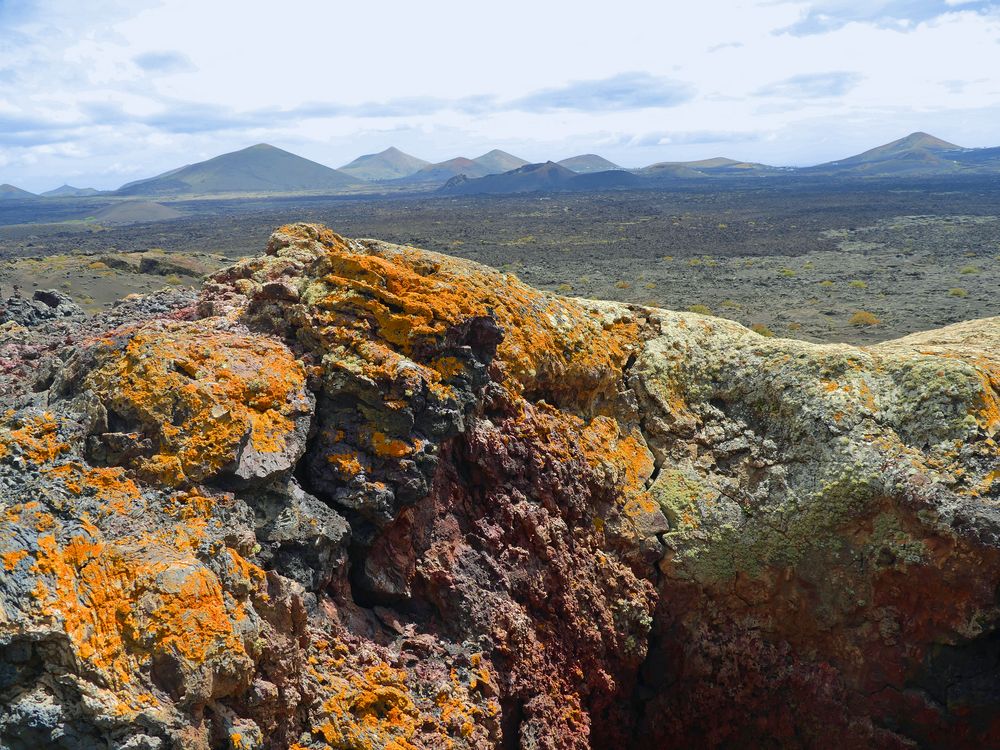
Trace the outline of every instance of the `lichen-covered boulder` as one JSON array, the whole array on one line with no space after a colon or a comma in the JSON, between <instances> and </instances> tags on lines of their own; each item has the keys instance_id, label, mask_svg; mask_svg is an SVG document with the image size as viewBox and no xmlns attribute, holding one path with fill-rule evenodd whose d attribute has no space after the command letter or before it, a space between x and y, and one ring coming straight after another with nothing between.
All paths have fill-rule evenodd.
<instances>
[{"instance_id":1,"label":"lichen-covered boulder","mask_svg":"<svg viewBox=\"0 0 1000 750\"><path fill-rule=\"evenodd\" d=\"M552 296L480 265L407 247L341 237L323 227L298 223L275 231L265 252L210 276L197 300L164 293L130 301L100 317L47 322L16 341L0 335L0 602L0 748L268 748L323 749L781 747L976 748L1000 745L1000 448L1000 319L975 321L866 348L767 339L721 318Z\"/></svg>"},{"instance_id":2,"label":"lichen-covered boulder","mask_svg":"<svg viewBox=\"0 0 1000 750\"><path fill-rule=\"evenodd\" d=\"M73 383L62 377L55 387L64 394L73 391L95 396L99 411L90 446L105 461L127 465L160 484L180 486L223 475L246 483L263 482L292 469L304 452L313 409L313 396L305 387L305 369L282 344L266 338L233 331L208 319L194 322L155 321L133 329L117 330L85 351L80 364L70 360L65 372L78 374Z\"/></svg>"}]
</instances>

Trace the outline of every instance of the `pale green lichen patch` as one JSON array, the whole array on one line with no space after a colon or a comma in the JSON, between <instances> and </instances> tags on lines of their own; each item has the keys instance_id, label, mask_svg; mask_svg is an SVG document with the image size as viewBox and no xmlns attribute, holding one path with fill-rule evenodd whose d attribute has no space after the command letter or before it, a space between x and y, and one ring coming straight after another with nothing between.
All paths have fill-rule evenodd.
<instances>
[{"instance_id":1,"label":"pale green lichen patch","mask_svg":"<svg viewBox=\"0 0 1000 750\"><path fill-rule=\"evenodd\" d=\"M696 528L701 524L701 511L698 501L709 502L719 494L707 486L693 473L674 468L663 468L650 488L650 493L668 520L673 531Z\"/></svg>"},{"instance_id":2,"label":"pale green lichen patch","mask_svg":"<svg viewBox=\"0 0 1000 750\"><path fill-rule=\"evenodd\" d=\"M840 552L846 543L846 535L835 532L869 513L882 491L882 483L877 474L859 465L844 470L839 476L821 484L816 492L801 500L793 499L757 508L755 514L739 523L726 522L715 526L705 523L696 531L682 531L677 535L685 539L673 561L679 564L695 578L708 581L732 578L740 573L757 576L770 567L785 568L795 566L807 555L833 556Z\"/></svg>"},{"instance_id":3,"label":"pale green lichen patch","mask_svg":"<svg viewBox=\"0 0 1000 750\"><path fill-rule=\"evenodd\" d=\"M879 565L917 565L927 562L927 549L923 542L914 538L910 532L906 530L898 517L890 512L878 514L873 521L871 534L864 548L867 560Z\"/></svg>"},{"instance_id":4,"label":"pale green lichen patch","mask_svg":"<svg viewBox=\"0 0 1000 750\"><path fill-rule=\"evenodd\" d=\"M977 417L987 399L982 378L974 366L963 361L930 356L921 356L902 362L892 374L898 388L898 398L889 415L902 439L909 443L916 441L938 443L951 440L967 440L972 438L980 427Z\"/></svg>"}]
</instances>

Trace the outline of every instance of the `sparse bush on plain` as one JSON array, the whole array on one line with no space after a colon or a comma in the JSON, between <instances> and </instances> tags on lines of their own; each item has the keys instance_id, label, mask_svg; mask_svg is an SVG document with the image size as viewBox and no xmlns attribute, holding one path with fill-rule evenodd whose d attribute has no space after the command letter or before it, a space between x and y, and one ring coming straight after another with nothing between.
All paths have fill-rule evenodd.
<instances>
[{"instance_id":1,"label":"sparse bush on plain","mask_svg":"<svg viewBox=\"0 0 1000 750\"><path fill-rule=\"evenodd\" d=\"M764 337L773 337L774 335L773 331L769 327L762 323L755 323L751 325L750 329L754 332Z\"/></svg>"},{"instance_id":2,"label":"sparse bush on plain","mask_svg":"<svg viewBox=\"0 0 1000 750\"><path fill-rule=\"evenodd\" d=\"M615 287L619 289L627 289L631 288L632 284L625 280L620 280L615 283Z\"/></svg>"},{"instance_id":3,"label":"sparse bush on plain","mask_svg":"<svg viewBox=\"0 0 1000 750\"><path fill-rule=\"evenodd\" d=\"M179 275L175 274L170 274L165 277L165 282L170 285L177 286L183 284L183 279Z\"/></svg>"},{"instance_id":4,"label":"sparse bush on plain","mask_svg":"<svg viewBox=\"0 0 1000 750\"><path fill-rule=\"evenodd\" d=\"M780 275L786 277L795 277L797 274L795 270L790 268L782 268L779 272Z\"/></svg>"},{"instance_id":5,"label":"sparse bush on plain","mask_svg":"<svg viewBox=\"0 0 1000 750\"><path fill-rule=\"evenodd\" d=\"M852 326L861 327L865 327L878 325L881 322L879 318L872 313L867 311L858 311L853 314L849 320L849 322Z\"/></svg>"},{"instance_id":6,"label":"sparse bush on plain","mask_svg":"<svg viewBox=\"0 0 1000 750\"><path fill-rule=\"evenodd\" d=\"M712 315L711 309L707 306L703 304L693 304L686 309L690 312L699 314L704 315Z\"/></svg>"},{"instance_id":7,"label":"sparse bush on plain","mask_svg":"<svg viewBox=\"0 0 1000 750\"><path fill-rule=\"evenodd\" d=\"M960 268L960 273L966 275L973 274L977 274L981 271L979 268L973 265L967 265Z\"/></svg>"},{"instance_id":8,"label":"sparse bush on plain","mask_svg":"<svg viewBox=\"0 0 1000 750\"><path fill-rule=\"evenodd\" d=\"M787 325L787 329L790 331L796 331L801 330L802 324L798 322L789 322Z\"/></svg>"},{"instance_id":9,"label":"sparse bush on plain","mask_svg":"<svg viewBox=\"0 0 1000 750\"><path fill-rule=\"evenodd\" d=\"M964 298L968 296L968 292L965 288L956 287L948 290L949 296L960 298Z\"/></svg>"},{"instance_id":10,"label":"sparse bush on plain","mask_svg":"<svg viewBox=\"0 0 1000 750\"><path fill-rule=\"evenodd\" d=\"M732 310L739 309L741 305L734 300L730 299L726 299L722 301L721 306L725 309Z\"/></svg>"},{"instance_id":11,"label":"sparse bush on plain","mask_svg":"<svg viewBox=\"0 0 1000 750\"><path fill-rule=\"evenodd\" d=\"M557 290L562 293L567 293L573 291L573 286L570 284L565 282L558 285Z\"/></svg>"},{"instance_id":12,"label":"sparse bush on plain","mask_svg":"<svg viewBox=\"0 0 1000 750\"><path fill-rule=\"evenodd\" d=\"M867 289L868 285L865 281L857 279L849 281L849 286L856 289L862 290Z\"/></svg>"},{"instance_id":13,"label":"sparse bush on plain","mask_svg":"<svg viewBox=\"0 0 1000 750\"><path fill-rule=\"evenodd\" d=\"M823 287L824 288L830 288L834 286L835 285L833 281L831 280L824 280L820 282L819 281L819 286Z\"/></svg>"}]
</instances>

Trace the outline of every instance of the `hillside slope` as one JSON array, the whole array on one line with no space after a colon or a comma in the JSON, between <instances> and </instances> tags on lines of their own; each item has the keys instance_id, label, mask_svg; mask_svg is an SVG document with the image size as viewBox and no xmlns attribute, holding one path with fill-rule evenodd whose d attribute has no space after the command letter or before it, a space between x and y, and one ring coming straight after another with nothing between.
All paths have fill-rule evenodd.
<instances>
[{"instance_id":1,"label":"hillside slope","mask_svg":"<svg viewBox=\"0 0 1000 750\"><path fill-rule=\"evenodd\" d=\"M362 183L359 179L267 144L258 144L241 150L221 155L208 160L169 171L155 177L127 184L118 190L116 194L130 196L154 196L259 193L269 194L308 191L340 190Z\"/></svg>"},{"instance_id":2,"label":"hillside slope","mask_svg":"<svg viewBox=\"0 0 1000 750\"><path fill-rule=\"evenodd\" d=\"M551 161L540 164L530 164L502 174L489 175L476 179L467 179L463 176L454 178L441 187L441 193L455 195L494 194L510 194L532 192L539 192L599 190L641 186L643 182L639 177L620 170L583 174L579 174Z\"/></svg>"},{"instance_id":3,"label":"hillside slope","mask_svg":"<svg viewBox=\"0 0 1000 750\"><path fill-rule=\"evenodd\" d=\"M443 184L453 177L463 175L470 178L482 177L490 173L490 169L471 159L463 157L457 157L442 162L428 165L410 176L397 181L399 184L412 183Z\"/></svg>"},{"instance_id":4,"label":"hillside slope","mask_svg":"<svg viewBox=\"0 0 1000 750\"><path fill-rule=\"evenodd\" d=\"M496 174L510 171L523 166L529 163L528 161L498 149L494 149L472 160L487 170L487 174Z\"/></svg>"},{"instance_id":5,"label":"hillside slope","mask_svg":"<svg viewBox=\"0 0 1000 750\"><path fill-rule=\"evenodd\" d=\"M577 173L587 173L623 169L620 166L596 154L583 154L561 160L556 163Z\"/></svg>"},{"instance_id":6,"label":"hillside slope","mask_svg":"<svg viewBox=\"0 0 1000 750\"><path fill-rule=\"evenodd\" d=\"M819 173L843 176L889 176L949 174L961 169L960 161L965 150L961 147L922 132L915 132L905 137L847 158L804 169L804 173Z\"/></svg>"},{"instance_id":7,"label":"hillside slope","mask_svg":"<svg viewBox=\"0 0 1000 750\"><path fill-rule=\"evenodd\" d=\"M181 290L128 299L103 316L14 321L21 304L0 306L5 338L0 385L1 745L5 748L373 748L470 750L706 747L983 748L1000 742L997 589L1000 578L1000 317L974 321L866 348L765 338L723 318L543 294L508 274L448 256L372 240L347 240L316 224L280 227L261 254L213 274L198 295Z\"/></svg>"},{"instance_id":8,"label":"hillside slope","mask_svg":"<svg viewBox=\"0 0 1000 750\"><path fill-rule=\"evenodd\" d=\"M19 188L13 185L4 183L6 184L0 184L0 200L27 200L38 199L37 195Z\"/></svg>"},{"instance_id":9,"label":"hillside slope","mask_svg":"<svg viewBox=\"0 0 1000 750\"><path fill-rule=\"evenodd\" d=\"M338 171L363 180L376 181L390 180L410 176L431 163L405 153L394 147L390 147L379 153L364 155L341 167Z\"/></svg>"}]
</instances>

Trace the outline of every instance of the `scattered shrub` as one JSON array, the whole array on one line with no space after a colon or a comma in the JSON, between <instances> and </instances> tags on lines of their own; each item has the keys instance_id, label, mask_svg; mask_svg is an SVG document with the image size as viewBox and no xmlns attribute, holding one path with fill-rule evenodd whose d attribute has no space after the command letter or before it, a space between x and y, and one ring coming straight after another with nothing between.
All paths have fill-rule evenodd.
<instances>
[{"instance_id":1,"label":"scattered shrub","mask_svg":"<svg viewBox=\"0 0 1000 750\"><path fill-rule=\"evenodd\" d=\"M867 283L862 280L855 279L849 282L849 286L856 289L862 290L867 289Z\"/></svg>"},{"instance_id":2,"label":"scattered shrub","mask_svg":"<svg viewBox=\"0 0 1000 750\"><path fill-rule=\"evenodd\" d=\"M615 287L619 289L628 289L633 285L629 282L624 280L620 280L615 283Z\"/></svg>"},{"instance_id":3,"label":"scattered shrub","mask_svg":"<svg viewBox=\"0 0 1000 750\"><path fill-rule=\"evenodd\" d=\"M949 296L960 298L964 298L968 296L967 290L959 287L960 288L952 288L948 290Z\"/></svg>"},{"instance_id":4,"label":"scattered shrub","mask_svg":"<svg viewBox=\"0 0 1000 750\"><path fill-rule=\"evenodd\" d=\"M796 276L796 271L792 269L788 268L782 268L779 272L781 276L788 277L792 277Z\"/></svg>"},{"instance_id":5,"label":"scattered shrub","mask_svg":"<svg viewBox=\"0 0 1000 750\"><path fill-rule=\"evenodd\" d=\"M644 284L644 288L647 289L655 289L656 287L656 283L654 282L648 282Z\"/></svg>"},{"instance_id":6,"label":"scattered shrub","mask_svg":"<svg viewBox=\"0 0 1000 750\"><path fill-rule=\"evenodd\" d=\"M175 286L183 284L183 279L179 275L175 274L170 274L165 277L165 282L170 285Z\"/></svg>"},{"instance_id":7,"label":"scattered shrub","mask_svg":"<svg viewBox=\"0 0 1000 750\"><path fill-rule=\"evenodd\" d=\"M834 286L835 285L833 281L831 280L824 280L820 282L819 281L819 286L823 287L824 288L830 288Z\"/></svg>"},{"instance_id":8,"label":"scattered shrub","mask_svg":"<svg viewBox=\"0 0 1000 750\"><path fill-rule=\"evenodd\" d=\"M773 337L774 333L765 324L761 323L755 323L750 326L752 331L764 337Z\"/></svg>"},{"instance_id":9,"label":"scattered shrub","mask_svg":"<svg viewBox=\"0 0 1000 750\"><path fill-rule=\"evenodd\" d=\"M711 309L707 306L703 304L693 304L686 309L690 312L695 313L703 315L712 315Z\"/></svg>"},{"instance_id":10,"label":"scattered shrub","mask_svg":"<svg viewBox=\"0 0 1000 750\"><path fill-rule=\"evenodd\" d=\"M725 309L732 310L739 309L741 305L734 300L730 299L726 299L722 301L721 306Z\"/></svg>"},{"instance_id":11,"label":"scattered shrub","mask_svg":"<svg viewBox=\"0 0 1000 750\"><path fill-rule=\"evenodd\" d=\"M881 321L873 313L866 311L856 311L851 317L849 321L850 324L857 327L862 327L878 325Z\"/></svg>"},{"instance_id":12,"label":"scattered shrub","mask_svg":"<svg viewBox=\"0 0 1000 750\"><path fill-rule=\"evenodd\" d=\"M790 331L797 331L802 328L802 324L798 322L791 322L787 324L787 329Z\"/></svg>"},{"instance_id":13,"label":"scattered shrub","mask_svg":"<svg viewBox=\"0 0 1000 750\"><path fill-rule=\"evenodd\" d=\"M558 285L557 290L562 293L567 293L573 291L573 286L570 284L565 282Z\"/></svg>"},{"instance_id":14,"label":"scattered shrub","mask_svg":"<svg viewBox=\"0 0 1000 750\"><path fill-rule=\"evenodd\" d=\"M981 270L977 267L972 265L963 266L960 270L960 274L978 274Z\"/></svg>"}]
</instances>

